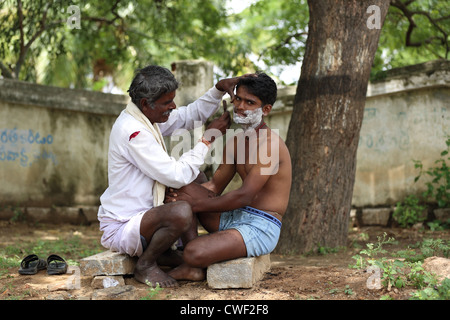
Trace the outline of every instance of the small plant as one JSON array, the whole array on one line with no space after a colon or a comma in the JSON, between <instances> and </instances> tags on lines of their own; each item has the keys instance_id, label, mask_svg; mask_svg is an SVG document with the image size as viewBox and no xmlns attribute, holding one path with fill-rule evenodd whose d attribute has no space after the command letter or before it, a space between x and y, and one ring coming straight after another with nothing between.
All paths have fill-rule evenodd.
<instances>
[{"instance_id":1,"label":"small plant","mask_svg":"<svg viewBox=\"0 0 450 320\"><path fill-rule=\"evenodd\" d=\"M442 231L450 228L450 219L449 219L445 222L441 222L440 220L436 220L428 222L427 224L431 231Z\"/></svg>"},{"instance_id":2,"label":"small plant","mask_svg":"<svg viewBox=\"0 0 450 320\"><path fill-rule=\"evenodd\" d=\"M426 216L424 215L424 211L426 207L419 204L419 200L417 196L413 195L409 195L404 202L398 202L395 210L393 214L393 218L398 222L400 226L405 228L413 225L426 219Z\"/></svg>"},{"instance_id":3,"label":"small plant","mask_svg":"<svg viewBox=\"0 0 450 320\"><path fill-rule=\"evenodd\" d=\"M450 280L449 278L445 278L439 286L430 286L425 288L425 289L417 291L412 294L411 300L450 300Z\"/></svg>"},{"instance_id":4,"label":"small plant","mask_svg":"<svg viewBox=\"0 0 450 320\"><path fill-rule=\"evenodd\" d=\"M344 293L348 295L352 295L354 294L353 290L348 286L350 285L346 285L345 290L344 288Z\"/></svg>"},{"instance_id":5,"label":"small plant","mask_svg":"<svg viewBox=\"0 0 450 320\"><path fill-rule=\"evenodd\" d=\"M163 289L163 288L160 287L159 283L156 284L156 287L153 287L151 283L147 280L146 279L146 283L149 287L148 291L146 296L141 298L141 300L156 300L157 296L160 294Z\"/></svg>"},{"instance_id":6,"label":"small plant","mask_svg":"<svg viewBox=\"0 0 450 320\"><path fill-rule=\"evenodd\" d=\"M412 294L411 299L430 300L436 299L439 300L449 299L450 295L450 279L445 279L439 286L437 277L433 274L424 270L422 266L423 260L427 257L441 255L448 257L449 253L449 246L450 242L440 239L426 239L421 243L417 243L415 248L421 250L418 254L412 247L405 250L399 251L393 255L402 259L388 259L385 257L379 257L380 254L388 253L383 249L383 245L395 242L393 238L386 239L386 233L382 236L378 236L378 244L366 244L367 248L359 253L367 256L356 255L351 258L358 260L355 266L348 266L355 268L365 268L368 266L374 266L380 269L381 284L389 290L393 286L399 289L409 286L420 290ZM380 299L391 299L389 296L385 295Z\"/></svg>"},{"instance_id":7,"label":"small plant","mask_svg":"<svg viewBox=\"0 0 450 320\"><path fill-rule=\"evenodd\" d=\"M387 234L386 232L381 236L377 237L378 241L376 244L370 243L366 243L367 249L359 251L361 255L362 254L366 255L369 259L363 259L360 255L356 255L351 258L356 259L356 265L350 266L352 268L365 268L369 265L374 265L375 259L378 255L388 252L382 247L387 244L392 244L395 242L395 238L390 238L386 239Z\"/></svg>"},{"instance_id":8,"label":"small plant","mask_svg":"<svg viewBox=\"0 0 450 320\"><path fill-rule=\"evenodd\" d=\"M423 172L423 165L421 161L414 161L415 165L415 168L420 170L419 175L415 178L415 182L419 180L424 173L432 178L431 182L426 182L427 189L424 193L424 197L431 200L435 200L440 208L450 206L450 168L447 163L447 160L450 160L449 154L450 148L450 137L448 137L445 143L446 143L447 148L441 152L441 158L435 161L436 166L429 169Z\"/></svg>"},{"instance_id":9,"label":"small plant","mask_svg":"<svg viewBox=\"0 0 450 320\"><path fill-rule=\"evenodd\" d=\"M13 207L12 205L11 209L13 213L13 215L10 220L13 222L24 221L25 221L25 214L23 210L16 206L17 207Z\"/></svg>"},{"instance_id":10,"label":"small plant","mask_svg":"<svg viewBox=\"0 0 450 320\"><path fill-rule=\"evenodd\" d=\"M396 254L397 257L405 259L406 261L413 262L422 261L428 257L437 256L441 256L447 258L450 256L450 242L448 239L447 241L440 239L425 239L421 242L417 242L416 244L409 247L405 250L398 251ZM420 250L420 253L416 252L416 248Z\"/></svg>"},{"instance_id":11,"label":"small plant","mask_svg":"<svg viewBox=\"0 0 450 320\"><path fill-rule=\"evenodd\" d=\"M383 271L382 280L382 284L386 287L390 289L392 285L399 289L405 286L406 284L405 276L402 268L406 267L403 261L397 260L391 261L393 260L389 260L381 259L383 260L378 260L374 263Z\"/></svg>"}]
</instances>

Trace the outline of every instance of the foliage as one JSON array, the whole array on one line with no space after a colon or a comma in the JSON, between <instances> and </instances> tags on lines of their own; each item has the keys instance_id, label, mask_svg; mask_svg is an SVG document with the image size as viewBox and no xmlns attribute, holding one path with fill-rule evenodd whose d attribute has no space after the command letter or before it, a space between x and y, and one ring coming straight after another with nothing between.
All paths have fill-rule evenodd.
<instances>
[{"instance_id":1,"label":"foliage","mask_svg":"<svg viewBox=\"0 0 450 320\"><path fill-rule=\"evenodd\" d=\"M147 295L141 298L141 300L157 300L158 295L163 291L163 288L160 287L159 283L156 284L156 287L153 287L151 283L147 280L145 282L149 287L147 291Z\"/></svg>"},{"instance_id":2,"label":"foliage","mask_svg":"<svg viewBox=\"0 0 450 320\"><path fill-rule=\"evenodd\" d=\"M381 32L378 49L374 61L374 65L372 69L372 79L377 79L377 72L383 70L411 65L437 59L449 59L449 53L450 11L447 1L433 0L392 0L386 19Z\"/></svg>"},{"instance_id":3,"label":"foliage","mask_svg":"<svg viewBox=\"0 0 450 320\"><path fill-rule=\"evenodd\" d=\"M379 255L387 253L387 252L383 247L384 245L391 244L395 243L395 239L390 237L386 239L387 234L385 233L381 236L377 237L378 242L374 244L375 243L366 243L367 249L361 250L359 253L365 255L369 258L365 259L358 254L358 255L351 257L357 261L356 265L350 267L357 268L365 268L369 265L373 265L375 260Z\"/></svg>"},{"instance_id":4,"label":"foliage","mask_svg":"<svg viewBox=\"0 0 450 320\"><path fill-rule=\"evenodd\" d=\"M1 37L0 58L3 74L27 81L39 81L45 84L54 84L79 88L90 87L100 78L109 75L114 77L116 83L121 84L123 76L128 82L135 68L149 64L167 65L178 59L195 59L207 56L220 63L220 59L233 60L233 53L229 46L231 39L220 32L225 25L225 15L222 1L212 0L143 1L123 0L110 1L102 0L85 2L81 1L56 0L48 1L19 1L7 0L0 5L0 33ZM67 11L70 4L80 8L80 29L68 27L67 20L71 15ZM38 74L39 66L43 66L44 74Z\"/></svg>"},{"instance_id":5,"label":"foliage","mask_svg":"<svg viewBox=\"0 0 450 320\"><path fill-rule=\"evenodd\" d=\"M258 66L281 66L278 72L280 73L303 59L308 32L309 12L306 0L259 0L234 18L234 23L237 35L236 37L247 44L247 48L253 55L253 59Z\"/></svg>"},{"instance_id":6,"label":"foliage","mask_svg":"<svg viewBox=\"0 0 450 320\"><path fill-rule=\"evenodd\" d=\"M400 226L405 228L413 225L426 219L426 217L424 214L425 206L419 204L419 200L417 196L413 195L409 195L403 202L398 202L393 214L393 218L400 224Z\"/></svg>"},{"instance_id":7,"label":"foliage","mask_svg":"<svg viewBox=\"0 0 450 320\"><path fill-rule=\"evenodd\" d=\"M436 166L432 167L425 171L423 171L423 165L421 161L415 161L415 168L418 168L420 170L419 174L415 179L416 182L421 178L424 173L432 178L432 180L426 183L427 189L423 194L427 199L431 200L435 200L440 208L450 206L450 168L446 161L450 159L449 153L450 149L450 137L445 141L447 148L441 152L441 158L435 161Z\"/></svg>"},{"instance_id":8,"label":"foliage","mask_svg":"<svg viewBox=\"0 0 450 320\"><path fill-rule=\"evenodd\" d=\"M408 258L408 260L413 261L423 260L429 257L436 256L442 256L449 259L450 251L450 241L445 241L441 239L424 239L423 242L419 242L415 244L412 248L418 248L421 253L414 258L416 259Z\"/></svg>"},{"instance_id":9,"label":"foliage","mask_svg":"<svg viewBox=\"0 0 450 320\"><path fill-rule=\"evenodd\" d=\"M109 77L125 92L135 69L148 64L170 65L173 61L184 59L205 59L215 62L219 76L251 72L257 69L269 69L276 75L303 59L308 30L309 13L307 0L255 0L250 7L237 14L229 14L225 9L225 2L216 0L132 0L98 1L64 0L36 1L7 0L0 2L0 70L5 77L64 87L98 89L103 87L102 78ZM393 0L381 34L379 46L372 70L374 75L381 70L418 63L438 58L447 59L449 48L448 37L450 21L449 8L445 0ZM80 8L80 29L69 28L67 21L71 14L68 9L71 4Z\"/></svg>"},{"instance_id":10,"label":"foliage","mask_svg":"<svg viewBox=\"0 0 450 320\"><path fill-rule=\"evenodd\" d=\"M414 292L412 297L411 300L450 300L450 278L446 278L442 281L441 285L434 287L426 287L425 289Z\"/></svg>"},{"instance_id":11,"label":"foliage","mask_svg":"<svg viewBox=\"0 0 450 320\"><path fill-rule=\"evenodd\" d=\"M439 220L436 220L428 222L427 224L431 231L440 231L445 230L450 228L450 219L447 219L446 223Z\"/></svg>"},{"instance_id":12,"label":"foliage","mask_svg":"<svg viewBox=\"0 0 450 320\"><path fill-rule=\"evenodd\" d=\"M441 209L450 205L450 168L446 161L450 159L449 155L450 147L450 138L447 138L445 142L447 148L440 153L441 158L435 161L435 166L425 170L424 170L422 161L414 160L415 168L420 170L414 181L416 182L424 175L430 176L431 180L425 182L427 189L423 194L423 196L428 202L435 201ZM426 206L420 204L419 198L415 195L410 195L402 202L398 202L392 217L403 227L410 227L418 222L426 220L424 213ZM448 224L437 221L433 221L426 224L433 230L442 230L446 228Z\"/></svg>"},{"instance_id":13,"label":"foliage","mask_svg":"<svg viewBox=\"0 0 450 320\"><path fill-rule=\"evenodd\" d=\"M429 272L424 270L422 266L423 260L427 257L441 255L448 257L450 248L450 241L445 241L441 239L425 239L422 243L418 242L415 247L420 249L421 253L417 254L411 247L406 250L398 251L395 255L400 259L389 259L384 256L378 256L388 252L382 247L387 244L391 244L396 240L392 238L386 239L386 232L383 236L379 236L377 244L367 243L367 250L361 250L359 254L351 257L356 260L356 265L350 265L351 268L365 268L372 266L379 268L381 275L381 282L384 287L389 289L393 286L399 289L409 286L419 289L412 294L411 299L432 300L443 300L449 298L449 280L447 277L440 285L436 276ZM383 295L381 299L388 299L388 297Z\"/></svg>"}]
</instances>

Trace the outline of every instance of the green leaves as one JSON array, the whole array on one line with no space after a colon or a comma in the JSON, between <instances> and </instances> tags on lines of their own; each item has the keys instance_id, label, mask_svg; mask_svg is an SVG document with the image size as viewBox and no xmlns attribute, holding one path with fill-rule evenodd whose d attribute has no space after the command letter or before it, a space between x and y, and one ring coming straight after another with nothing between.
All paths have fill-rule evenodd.
<instances>
[{"instance_id":1,"label":"green leaves","mask_svg":"<svg viewBox=\"0 0 450 320\"><path fill-rule=\"evenodd\" d=\"M436 201L439 207L443 208L450 205L450 169L447 160L450 160L450 156L446 158L450 150L450 138L447 138L445 142L448 149L442 151L440 154L441 158L435 161L436 166L432 167L425 171L423 171L423 164L419 161L414 161L415 165L415 168L420 170L418 176L415 177L415 183L421 178L424 173L432 179L428 181L424 184L427 186L427 190L422 195L427 199Z\"/></svg>"},{"instance_id":2,"label":"green leaves","mask_svg":"<svg viewBox=\"0 0 450 320\"><path fill-rule=\"evenodd\" d=\"M112 1L102 0L90 1L64 0L34 1L5 0L0 3L0 69L3 76L58 86L81 88L92 88L98 77L108 73L125 92L135 68L149 64L170 65L173 61L181 59L204 59L212 61L220 68L221 76L253 72L256 68L255 64L266 66L281 66L280 71L303 60L308 32L309 10L307 0L259 0L239 14L227 15L224 1L212 0L118 0ZM422 62L438 58L448 58L449 47L450 17L449 7L446 0L395 0L391 6L383 27L373 68L373 79L378 71ZM67 8L72 5L80 7L80 29L70 29L66 23L71 14ZM99 60L107 67L99 70Z\"/></svg>"},{"instance_id":3,"label":"green leaves","mask_svg":"<svg viewBox=\"0 0 450 320\"><path fill-rule=\"evenodd\" d=\"M426 219L426 213L425 211L426 207L419 204L419 199L414 195L410 195L402 202L398 202L395 210L393 214L393 218L400 224L400 226L405 228L413 225Z\"/></svg>"}]
</instances>

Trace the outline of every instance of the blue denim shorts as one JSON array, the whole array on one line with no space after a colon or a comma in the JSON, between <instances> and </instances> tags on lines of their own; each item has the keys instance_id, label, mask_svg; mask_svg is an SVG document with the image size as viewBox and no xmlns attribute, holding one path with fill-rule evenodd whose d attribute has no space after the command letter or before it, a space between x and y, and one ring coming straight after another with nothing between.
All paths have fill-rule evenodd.
<instances>
[{"instance_id":1,"label":"blue denim shorts","mask_svg":"<svg viewBox=\"0 0 450 320\"><path fill-rule=\"evenodd\" d=\"M219 228L219 231L230 229L235 229L240 232L246 246L248 257L257 256L268 254L274 250L277 244L280 234L281 226L281 222L273 216L268 214L263 211L248 206L241 208L221 213Z\"/></svg>"}]
</instances>

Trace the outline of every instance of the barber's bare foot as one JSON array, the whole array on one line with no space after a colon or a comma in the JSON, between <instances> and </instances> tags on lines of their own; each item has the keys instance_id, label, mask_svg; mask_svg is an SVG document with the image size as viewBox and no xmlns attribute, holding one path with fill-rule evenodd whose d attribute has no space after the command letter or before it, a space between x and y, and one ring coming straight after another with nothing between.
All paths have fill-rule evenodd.
<instances>
[{"instance_id":1,"label":"barber's bare foot","mask_svg":"<svg viewBox=\"0 0 450 320\"><path fill-rule=\"evenodd\" d=\"M156 263L153 263L150 267L142 268L137 265L134 271L134 276L137 281L151 285L152 287L156 287L158 283L160 287L165 288L170 287L174 287L178 285L176 280L164 272L158 267Z\"/></svg>"},{"instance_id":2,"label":"barber's bare foot","mask_svg":"<svg viewBox=\"0 0 450 320\"><path fill-rule=\"evenodd\" d=\"M183 264L167 273L173 278L177 280L181 280L200 281L205 279L206 277L206 273L205 269L201 268L195 268L191 267L186 264Z\"/></svg>"}]
</instances>

